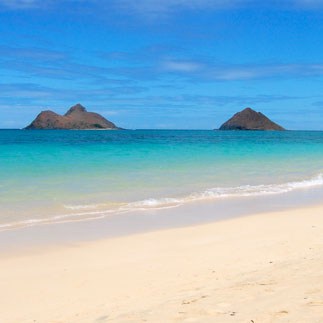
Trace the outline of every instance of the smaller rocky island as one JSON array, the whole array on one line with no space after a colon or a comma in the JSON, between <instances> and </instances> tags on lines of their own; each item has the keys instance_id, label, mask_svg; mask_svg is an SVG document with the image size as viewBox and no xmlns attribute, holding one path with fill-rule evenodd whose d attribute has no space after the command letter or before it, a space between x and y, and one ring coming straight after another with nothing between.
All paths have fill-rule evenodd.
<instances>
[{"instance_id":1,"label":"smaller rocky island","mask_svg":"<svg viewBox=\"0 0 323 323\"><path fill-rule=\"evenodd\" d=\"M270 120L270 119L260 112L257 112L250 108L247 108L235 114L235 115L223 124L221 126L218 130L262 130L281 131L285 130L284 128Z\"/></svg>"},{"instance_id":2,"label":"smaller rocky island","mask_svg":"<svg viewBox=\"0 0 323 323\"><path fill-rule=\"evenodd\" d=\"M92 112L88 112L85 107L80 104L76 104L76 105L70 108L64 115L60 115L50 110L42 111L31 124L24 129L31 130L41 129L62 130L97 130L101 129L110 130L117 130L122 129L116 126L116 125L99 114Z\"/></svg>"}]
</instances>

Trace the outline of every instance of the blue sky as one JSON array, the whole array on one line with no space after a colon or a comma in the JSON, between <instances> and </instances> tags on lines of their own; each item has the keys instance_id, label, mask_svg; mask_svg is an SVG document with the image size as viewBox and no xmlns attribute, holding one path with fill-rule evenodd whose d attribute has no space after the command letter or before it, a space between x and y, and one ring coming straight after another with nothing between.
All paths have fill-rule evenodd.
<instances>
[{"instance_id":1,"label":"blue sky","mask_svg":"<svg viewBox=\"0 0 323 323\"><path fill-rule=\"evenodd\" d=\"M323 129L323 0L249 1L237 0L4 0L0 0L0 128L20 128L26 126L42 110L51 109L62 114L71 106L79 102L92 111L97 111L123 128L213 129L218 127L234 113L248 106L266 114L275 121L290 129Z\"/></svg>"}]
</instances>

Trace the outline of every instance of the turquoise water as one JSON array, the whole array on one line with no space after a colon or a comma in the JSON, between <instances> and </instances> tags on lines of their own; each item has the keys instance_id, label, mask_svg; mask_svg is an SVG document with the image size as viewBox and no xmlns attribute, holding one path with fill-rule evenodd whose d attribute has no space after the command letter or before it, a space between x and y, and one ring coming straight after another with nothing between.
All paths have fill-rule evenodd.
<instances>
[{"instance_id":1,"label":"turquoise water","mask_svg":"<svg viewBox=\"0 0 323 323\"><path fill-rule=\"evenodd\" d=\"M42 131L0 130L0 228L6 229L15 226L33 225L38 223L98 217L136 209L171 207L196 200L210 200L268 194L282 194L294 190L323 186L323 132L288 131L284 132L244 132L149 130L127 131Z\"/></svg>"}]
</instances>

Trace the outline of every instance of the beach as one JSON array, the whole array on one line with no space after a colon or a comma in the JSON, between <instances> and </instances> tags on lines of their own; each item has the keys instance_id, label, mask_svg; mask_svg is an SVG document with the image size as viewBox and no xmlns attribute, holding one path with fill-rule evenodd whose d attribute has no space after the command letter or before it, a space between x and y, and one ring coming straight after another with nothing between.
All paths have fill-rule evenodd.
<instances>
[{"instance_id":1,"label":"beach","mask_svg":"<svg viewBox=\"0 0 323 323\"><path fill-rule=\"evenodd\" d=\"M0 323L323 323L323 41L323 0L256 1L182 0L0 0Z\"/></svg>"},{"instance_id":2,"label":"beach","mask_svg":"<svg viewBox=\"0 0 323 323\"><path fill-rule=\"evenodd\" d=\"M32 249L25 252L4 253L0 260L1 288L2 293L0 321L9 323L14 322L252 322L323 322L323 205L309 207L258 214L187 227L169 229L85 242L77 242Z\"/></svg>"},{"instance_id":3,"label":"beach","mask_svg":"<svg viewBox=\"0 0 323 323\"><path fill-rule=\"evenodd\" d=\"M156 322L258 322L323 322L323 316L323 225L322 186L323 132L300 131L266 132L147 130L113 132L91 131L37 131L1 130L0 135L0 257L1 323Z\"/></svg>"}]
</instances>

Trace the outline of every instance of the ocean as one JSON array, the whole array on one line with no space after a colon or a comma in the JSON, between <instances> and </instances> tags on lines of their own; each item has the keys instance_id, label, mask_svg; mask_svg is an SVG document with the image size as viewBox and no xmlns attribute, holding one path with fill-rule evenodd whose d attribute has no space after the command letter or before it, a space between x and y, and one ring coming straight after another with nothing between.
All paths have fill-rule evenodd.
<instances>
[{"instance_id":1,"label":"ocean","mask_svg":"<svg viewBox=\"0 0 323 323\"><path fill-rule=\"evenodd\" d=\"M323 131L286 131L282 132L181 130L146 130L94 131L0 130L0 231L21 227L75 220L94 219L127 213L137 210L172 208L198 201L219 201L230 199L271 195L280 195L299 190L307 190L313 188L323 189Z\"/></svg>"}]
</instances>

